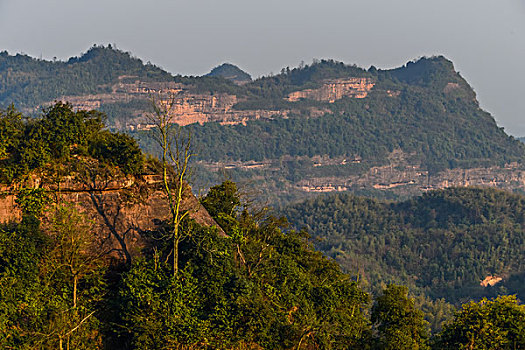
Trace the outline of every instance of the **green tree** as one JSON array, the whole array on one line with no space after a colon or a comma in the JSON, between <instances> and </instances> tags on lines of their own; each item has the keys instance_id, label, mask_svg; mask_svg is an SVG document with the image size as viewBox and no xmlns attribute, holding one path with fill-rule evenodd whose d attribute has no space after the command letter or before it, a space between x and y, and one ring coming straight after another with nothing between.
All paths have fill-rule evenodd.
<instances>
[{"instance_id":1,"label":"green tree","mask_svg":"<svg viewBox=\"0 0 525 350\"><path fill-rule=\"evenodd\" d=\"M424 319L424 313L415 308L413 299L408 297L408 290L405 286L388 285L382 294L376 298L375 303L372 309L371 320L374 325L377 332L377 338L379 349L386 349L397 350L404 349L428 349L427 340L427 323Z\"/></svg>"},{"instance_id":2,"label":"green tree","mask_svg":"<svg viewBox=\"0 0 525 350\"><path fill-rule=\"evenodd\" d=\"M472 350L505 349L525 349L525 306L519 304L515 296L501 296L493 300L483 299L479 302L471 302L464 304L461 310L456 313L453 321L446 325L441 333L437 336L434 348L439 349L467 349Z\"/></svg>"}]
</instances>

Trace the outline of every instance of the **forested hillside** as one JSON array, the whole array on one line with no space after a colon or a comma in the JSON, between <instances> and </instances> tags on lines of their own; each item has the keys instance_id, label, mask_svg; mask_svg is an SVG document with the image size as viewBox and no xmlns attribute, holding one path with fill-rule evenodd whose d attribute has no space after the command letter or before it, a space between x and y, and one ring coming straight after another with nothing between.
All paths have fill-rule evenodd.
<instances>
[{"instance_id":1,"label":"forested hillside","mask_svg":"<svg viewBox=\"0 0 525 350\"><path fill-rule=\"evenodd\" d=\"M195 208L184 207L182 201L196 200L192 193L184 195L185 177L179 162L173 168L164 161L146 157L129 136L105 130L102 113L95 111L74 111L69 104L56 103L35 119L24 118L15 108L0 111L1 163L1 206L15 203L22 216L0 224L0 347L4 349L276 349L455 349L468 346L496 349L525 348L525 309L515 298L506 296L466 304L451 317L450 307L441 301L426 303L421 311L407 288L399 285L386 285L373 296L365 290L363 278L344 273L336 262L314 249L311 237L304 231L290 229L285 218L270 215L267 208L260 208L244 200L235 183L228 181L212 187ZM442 239L441 227L454 227L461 253L467 244L474 245L490 268L508 267L506 273L521 269L523 222L525 199L496 191L457 190L435 193L409 202L393 204L363 200L355 201L370 214L366 221L355 223L384 236L382 229L403 225L409 235L388 236L384 244L405 238L401 251L411 251L410 233L425 243L419 252L421 258L430 259L439 253L448 258L447 251L429 239L425 240L423 230L429 228ZM171 209L128 212L130 204L148 200L143 196L152 189L163 193L163 206ZM133 216L121 237L122 248L135 254L115 255L116 247L106 245L108 238L101 228L109 228L109 235L119 235L117 223L120 214ZM140 237L125 240L144 215L158 214L151 229L139 231ZM390 254L388 263L400 271L401 259L406 259L407 271L415 266L412 254ZM140 186L122 188L110 186L118 178L131 183L141 177ZM450 261L443 266L433 266L429 273L451 273ZM197 210L211 218L206 224L198 224L193 215ZM382 270L364 262L361 276ZM469 239L463 230L471 225L479 237ZM104 199L104 191L117 203L115 211ZM462 264L461 282L471 270ZM484 271L482 264L474 264L474 272ZM418 291L426 286L408 281ZM394 279L384 272L385 284ZM87 212L94 212L97 216L88 220ZM312 227L313 236L320 237L321 233ZM490 239L498 234L502 244ZM184 130L173 129L175 138ZM475 338L464 335L475 331ZM88 187L99 182L103 187ZM400 220L395 213L404 213Z\"/></svg>"},{"instance_id":2,"label":"forested hillside","mask_svg":"<svg viewBox=\"0 0 525 350\"><path fill-rule=\"evenodd\" d=\"M207 74L207 76L215 76L222 77L229 80L233 81L237 83L246 83L252 81L252 79L250 75L236 66L228 63L225 63L212 69L210 73Z\"/></svg>"},{"instance_id":3,"label":"forested hillside","mask_svg":"<svg viewBox=\"0 0 525 350\"><path fill-rule=\"evenodd\" d=\"M305 228L311 235L316 247L339 263L347 273L359 275L374 290L384 283L401 283L435 300L441 298L455 304L474 298L504 294L517 294L520 299L525 299L525 197L491 189L469 188L452 188L444 190L429 192L419 197L403 202L387 202L344 194L319 197L288 207L284 212L296 228Z\"/></svg>"},{"instance_id":4,"label":"forested hillside","mask_svg":"<svg viewBox=\"0 0 525 350\"><path fill-rule=\"evenodd\" d=\"M5 51L0 54L0 105L5 107L12 103L18 107L34 107L46 102L52 101L62 96L71 95L81 95L99 93L111 93L111 84L118 81L118 77L123 75L140 77L142 79L156 81L164 81L173 79L171 75L160 69L150 64L145 64L139 59L116 49L95 46L80 57L73 57L66 61L56 61L52 62L33 58L29 56L20 54L12 56Z\"/></svg>"}]
</instances>

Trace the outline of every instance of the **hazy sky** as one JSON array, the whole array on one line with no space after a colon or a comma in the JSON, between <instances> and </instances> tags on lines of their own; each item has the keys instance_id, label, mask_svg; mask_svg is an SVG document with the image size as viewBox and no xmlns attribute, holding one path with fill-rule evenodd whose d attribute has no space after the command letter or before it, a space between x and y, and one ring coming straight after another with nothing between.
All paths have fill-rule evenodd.
<instances>
[{"instance_id":1,"label":"hazy sky","mask_svg":"<svg viewBox=\"0 0 525 350\"><path fill-rule=\"evenodd\" d=\"M230 62L238 65L255 77L278 72L285 66L295 67L302 61L309 63L314 58L332 58L367 68L371 65L383 68L395 67L423 55L443 54L454 62L456 67L475 89L482 106L493 114L500 126L513 135L525 137L525 0L321 0L77 0L0 0L0 51L7 50L12 54L22 52L36 57L65 59L79 55L94 44L115 44L120 48L173 73L201 75L222 62Z\"/></svg>"}]
</instances>

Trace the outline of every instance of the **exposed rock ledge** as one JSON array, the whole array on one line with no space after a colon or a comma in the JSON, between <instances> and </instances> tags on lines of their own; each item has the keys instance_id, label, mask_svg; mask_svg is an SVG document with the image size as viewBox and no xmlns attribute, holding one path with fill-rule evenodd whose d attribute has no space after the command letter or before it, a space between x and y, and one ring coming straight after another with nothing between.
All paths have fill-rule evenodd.
<instances>
[{"instance_id":1,"label":"exposed rock ledge","mask_svg":"<svg viewBox=\"0 0 525 350\"><path fill-rule=\"evenodd\" d=\"M48 190L55 203L70 203L87 217L93 224L94 239L114 252L112 256L118 259L127 260L138 255L145 243L142 234L148 231L155 230L162 219L167 219L169 215L169 210L164 192L160 189L161 177L156 175L142 175L144 176L121 178L114 180L106 181L99 179L90 183L76 181L71 178L66 178L58 184L51 184L43 183L35 176L24 183L24 187L40 187ZM216 226L220 235L226 235L193 194L190 185L185 185L182 210L188 210L190 217L203 226ZM21 217L21 212L16 203L16 194L21 186L12 186L0 185L0 222L18 221ZM54 210L52 204L48 211Z\"/></svg>"}]
</instances>

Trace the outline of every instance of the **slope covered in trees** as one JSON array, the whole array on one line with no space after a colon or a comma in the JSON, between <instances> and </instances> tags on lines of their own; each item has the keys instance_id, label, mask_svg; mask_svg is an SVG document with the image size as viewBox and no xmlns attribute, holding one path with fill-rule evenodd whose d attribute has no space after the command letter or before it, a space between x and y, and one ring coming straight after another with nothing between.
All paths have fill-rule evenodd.
<instances>
[{"instance_id":1,"label":"slope covered in trees","mask_svg":"<svg viewBox=\"0 0 525 350\"><path fill-rule=\"evenodd\" d=\"M313 101L298 102L326 109L328 113L321 117L308 119L302 117L249 122L245 125L223 126L216 124L193 125L189 126L201 148L200 157L205 160L259 160L280 158L286 155L301 156L327 155L331 157L344 156L351 157L357 155L367 160L376 158L384 161L389 153L396 149L400 149L409 154L415 154L413 161L433 169L440 170L446 168L484 166L522 160L525 154L525 147L506 135L490 115L479 108L474 93L468 85L455 71L451 62L442 57L436 57L415 62L391 71L364 70L330 61L323 61L303 68L286 71L274 77L262 78L246 86L257 98L250 98L238 107L263 108L294 108L294 104L289 105L282 99L292 90L314 87L325 79L352 76L364 76L373 78L378 82L368 97L361 99L344 98L333 103L324 103ZM400 92L397 97L386 96L386 90Z\"/></svg>"},{"instance_id":2,"label":"slope covered in trees","mask_svg":"<svg viewBox=\"0 0 525 350\"><path fill-rule=\"evenodd\" d=\"M134 247L141 252L130 261L115 260L96 237L102 235L77 204L65 203L44 188L20 188L15 195L23 215L20 219L0 225L0 346L6 349L227 349L415 349L496 346L505 350L525 347L525 333L522 327L525 311L512 297L468 304L449 321L441 333L429 334L424 312L419 310L405 287L390 285L383 289L374 300L352 276L342 272L338 264L314 249L307 232L288 229L286 219L273 216L244 202L234 183L227 181L211 188L201 203L217 224L202 227L186 215L180 225L185 237L178 248L179 268L173 269L174 249L170 233L172 221L158 216L156 229L141 232L143 244ZM36 120L22 120L15 109L1 112L0 134L4 141L2 173L17 175L3 180L13 186L28 175L46 171L49 177L66 168L79 159L94 159L105 166L91 168L93 177L110 175L109 169L130 174L141 172L145 163L134 161L145 158L131 138L103 130L99 112L72 111L69 105L58 103ZM452 222L459 220L497 221L511 210L520 213L516 198L488 193L480 197L491 199L480 213L467 204L473 196L476 203L483 202L474 194L435 196L438 203L458 202ZM25 140L20 135L34 135L33 129L54 137L46 143L56 142L51 151L35 142L19 147ZM398 205L419 215L418 227L426 227L421 217L424 206L415 201ZM133 197L133 193L122 193L120 209L125 210L126 197ZM443 220L437 218L428 225L439 227ZM169 175L177 176L177 169L165 169ZM95 197L98 190L84 189ZM35 155L26 159L19 153ZM160 164L150 159L148 165ZM134 165L128 173L126 164Z\"/></svg>"},{"instance_id":3,"label":"slope covered in trees","mask_svg":"<svg viewBox=\"0 0 525 350\"><path fill-rule=\"evenodd\" d=\"M66 61L47 61L20 54L12 56L5 51L0 54L0 106L4 107L13 104L19 108L24 107L34 107L66 95L82 95L100 93L111 93L111 84L118 81L119 76L126 75L152 81L164 81L172 79L172 76L159 68L149 64L145 64L139 59L133 57L128 53L110 47L94 46L80 57L73 57Z\"/></svg>"},{"instance_id":4,"label":"slope covered in trees","mask_svg":"<svg viewBox=\"0 0 525 350\"><path fill-rule=\"evenodd\" d=\"M525 283L523 279L525 272L525 197L497 190L472 188L451 188L446 190L430 192L405 202L386 202L343 194L316 198L286 208L285 213L295 227L306 228L313 238L317 248L340 263L348 273L358 274L375 289L383 283L401 283L433 299L442 298L456 304L469 299L511 293L525 300ZM482 285L482 281L498 282L493 285Z\"/></svg>"}]
</instances>

